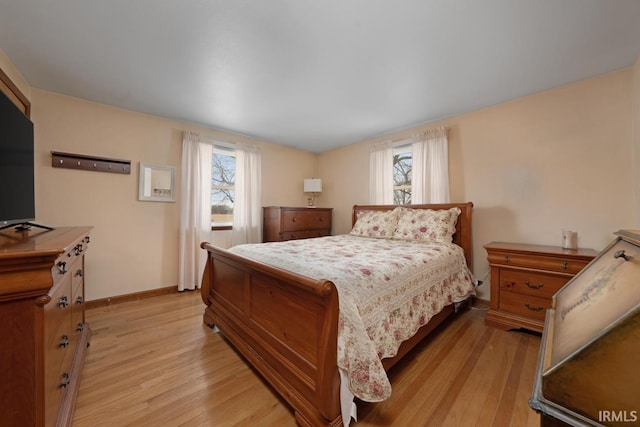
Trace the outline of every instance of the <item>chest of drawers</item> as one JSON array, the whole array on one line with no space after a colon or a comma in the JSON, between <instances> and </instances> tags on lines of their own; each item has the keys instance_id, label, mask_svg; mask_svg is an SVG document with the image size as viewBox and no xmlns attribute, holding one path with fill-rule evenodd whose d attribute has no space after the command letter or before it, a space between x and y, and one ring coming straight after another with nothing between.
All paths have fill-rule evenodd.
<instances>
[{"instance_id":1,"label":"chest of drawers","mask_svg":"<svg viewBox=\"0 0 640 427\"><path fill-rule=\"evenodd\" d=\"M588 249L566 250L559 247L513 243L492 242L484 246L487 252L491 271L491 297L490 308L485 319L485 325L506 329L523 328L542 333L546 310L551 307L551 297L594 258L597 254L594 250Z\"/></svg>"},{"instance_id":2,"label":"chest of drawers","mask_svg":"<svg viewBox=\"0 0 640 427\"><path fill-rule=\"evenodd\" d=\"M327 236L331 234L332 212L331 208L278 207L277 207L263 207L263 242L282 241Z\"/></svg>"},{"instance_id":3,"label":"chest of drawers","mask_svg":"<svg viewBox=\"0 0 640 427\"><path fill-rule=\"evenodd\" d=\"M91 332L85 321L84 277L84 256L90 244L90 227L62 227L51 231L29 231L17 233L12 230L2 230L0 238L0 353L0 423L4 426L71 426L74 405L79 383L80 372Z\"/></svg>"}]
</instances>

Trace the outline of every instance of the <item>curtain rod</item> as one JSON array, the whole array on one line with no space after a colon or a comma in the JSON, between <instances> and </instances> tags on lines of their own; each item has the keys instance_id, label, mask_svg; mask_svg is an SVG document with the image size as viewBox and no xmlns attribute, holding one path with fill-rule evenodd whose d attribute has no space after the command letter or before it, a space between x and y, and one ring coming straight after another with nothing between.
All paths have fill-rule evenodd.
<instances>
[{"instance_id":1,"label":"curtain rod","mask_svg":"<svg viewBox=\"0 0 640 427\"><path fill-rule=\"evenodd\" d=\"M216 147L220 149L239 150L250 152L260 152L261 150L260 146L255 144L248 144L243 142L231 141L222 141L211 137L206 135L202 135L197 132L186 130L184 132L197 136L201 142L212 145L214 148Z\"/></svg>"},{"instance_id":2,"label":"curtain rod","mask_svg":"<svg viewBox=\"0 0 640 427\"><path fill-rule=\"evenodd\" d=\"M371 152L380 150L386 148L395 148L403 145L412 141L416 136L423 135L431 135L443 132L446 137L448 129L444 126L440 126L422 131L414 132L409 135L402 138L392 139L381 139L375 142L370 145Z\"/></svg>"},{"instance_id":3,"label":"curtain rod","mask_svg":"<svg viewBox=\"0 0 640 427\"><path fill-rule=\"evenodd\" d=\"M214 145L231 148L236 148L237 143L232 141L222 141L206 135L203 135L198 132L193 131L189 130L184 130L183 132L191 134L197 136L201 142L209 144Z\"/></svg>"},{"instance_id":4,"label":"curtain rod","mask_svg":"<svg viewBox=\"0 0 640 427\"><path fill-rule=\"evenodd\" d=\"M407 136L401 138L393 139L384 139L382 138L377 142L380 143L386 142L394 145L397 143L402 142L409 140L416 135L436 133L442 131L447 132L448 128L444 126L439 126L425 130L414 132Z\"/></svg>"},{"instance_id":5,"label":"curtain rod","mask_svg":"<svg viewBox=\"0 0 640 427\"><path fill-rule=\"evenodd\" d=\"M231 148L235 148L237 144L236 142L226 141L222 141L206 136L201 136L202 141L206 143L208 143L215 146L219 146Z\"/></svg>"}]
</instances>

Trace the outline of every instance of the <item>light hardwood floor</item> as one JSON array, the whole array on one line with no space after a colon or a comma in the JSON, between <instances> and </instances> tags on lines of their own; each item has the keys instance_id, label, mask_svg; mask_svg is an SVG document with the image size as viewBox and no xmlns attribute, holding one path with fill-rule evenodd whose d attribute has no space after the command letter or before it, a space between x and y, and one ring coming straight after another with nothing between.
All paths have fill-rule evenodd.
<instances>
[{"instance_id":1,"label":"light hardwood floor","mask_svg":"<svg viewBox=\"0 0 640 427\"><path fill-rule=\"evenodd\" d=\"M73 426L296 426L292 412L228 344L221 335L215 333L202 322L203 305L198 292L184 292L87 310L87 315L93 334L82 375ZM358 401L359 420L353 427L392 426L539 426L539 416L528 407L541 337L524 332L508 332L484 326L484 311L472 309L455 318L420 345L390 371L393 394L387 401L374 404Z\"/></svg>"}]
</instances>

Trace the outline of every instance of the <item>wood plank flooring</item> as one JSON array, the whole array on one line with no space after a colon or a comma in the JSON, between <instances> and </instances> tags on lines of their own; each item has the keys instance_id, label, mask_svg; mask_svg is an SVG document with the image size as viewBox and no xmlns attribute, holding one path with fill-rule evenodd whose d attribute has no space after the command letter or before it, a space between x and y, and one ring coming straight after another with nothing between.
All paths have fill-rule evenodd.
<instances>
[{"instance_id":1,"label":"wood plank flooring","mask_svg":"<svg viewBox=\"0 0 640 427\"><path fill-rule=\"evenodd\" d=\"M292 427L296 425L292 411L219 335L202 323L203 305L198 292L183 292L86 310L93 334L82 375L73 426L265 426ZM527 406L533 384L540 342L539 335L522 332L508 332L484 326L484 311L472 309L455 318L422 343L389 372L393 393L387 401L374 404L358 401L359 420L353 427L406 426L539 426L539 416Z\"/></svg>"}]
</instances>

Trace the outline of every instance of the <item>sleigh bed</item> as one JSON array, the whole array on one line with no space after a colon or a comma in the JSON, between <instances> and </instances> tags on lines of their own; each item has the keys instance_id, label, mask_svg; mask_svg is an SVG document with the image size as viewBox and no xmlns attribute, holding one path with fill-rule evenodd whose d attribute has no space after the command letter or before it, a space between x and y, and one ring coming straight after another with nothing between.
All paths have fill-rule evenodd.
<instances>
[{"instance_id":1,"label":"sleigh bed","mask_svg":"<svg viewBox=\"0 0 640 427\"><path fill-rule=\"evenodd\" d=\"M397 239L384 239L353 235L358 227L349 235L324 237L299 241L237 246L228 251L203 242L201 247L209 252L200 292L205 305L204 322L211 327L216 326L247 360L293 408L297 424L304 426L341 426L352 413L350 406L354 396L372 401L383 400L390 390L385 377L377 381L374 365L380 364L380 370L389 369L438 325L454 313L462 300L473 293L470 269L472 257L471 230L472 203L457 204L411 205L411 212L459 211L454 231L452 222L453 244L436 242L424 249L421 242L392 243ZM354 263L352 269L366 287L370 284L368 276L382 275L388 282L380 292L381 299L395 299L386 295L398 279L387 270L377 263L371 267L363 266L361 257L374 258L358 251L368 245L393 255L390 264L402 266L407 263L427 264L421 253L433 252L437 257L450 252L462 259L460 271L443 280L444 284L453 286L458 294L452 299L453 291L430 289L413 297L413 302L438 294L437 302L425 303L428 317L417 308L395 310L375 329L362 320L364 331L358 336L350 318L357 318L344 307L351 297L336 272ZM353 207L353 225L360 218L390 214L404 208L375 205L357 206ZM351 354L354 337L371 339L375 361L355 359ZM390 331L387 337L381 335L389 326L389 319L403 315L416 327L408 336L398 336L398 331ZM375 333L377 341L398 341L391 355L373 343ZM322 265L320 261L328 256L318 248L329 245L337 258L334 263ZM316 259L318 264L296 264L298 259ZM379 311L376 306L366 308L358 306L355 312ZM423 276L403 273L402 277L419 278ZM277 262L278 254L285 257Z\"/></svg>"}]
</instances>

